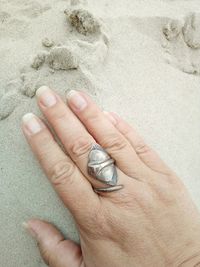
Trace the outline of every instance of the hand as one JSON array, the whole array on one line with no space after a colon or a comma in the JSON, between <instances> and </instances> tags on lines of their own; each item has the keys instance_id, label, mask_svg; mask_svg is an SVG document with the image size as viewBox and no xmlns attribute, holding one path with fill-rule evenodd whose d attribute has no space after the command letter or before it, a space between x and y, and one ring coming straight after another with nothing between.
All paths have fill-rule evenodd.
<instances>
[{"instance_id":1,"label":"hand","mask_svg":"<svg viewBox=\"0 0 200 267\"><path fill-rule=\"evenodd\" d=\"M42 87L37 91L38 105L64 146L66 153L58 145L44 122L32 114L25 115L23 121L23 131L32 149L52 184L66 206L74 216L80 236L80 246L69 240L65 240L60 232L49 223L35 219L28 221L25 225L38 242L41 254L48 265L54 267L157 267L168 266L172 267L185 266L200 266L200 216L185 187L179 179L163 162L159 157L142 139L131 126L114 113L105 113L95 104L89 96L82 92L71 91L68 95L68 107L56 93L46 87ZM119 184L123 184L124 188L115 192L95 194L93 187L102 187L102 184L88 175L87 168L88 156L91 146L96 142L100 144L116 162L119 179Z\"/></svg>"}]
</instances>

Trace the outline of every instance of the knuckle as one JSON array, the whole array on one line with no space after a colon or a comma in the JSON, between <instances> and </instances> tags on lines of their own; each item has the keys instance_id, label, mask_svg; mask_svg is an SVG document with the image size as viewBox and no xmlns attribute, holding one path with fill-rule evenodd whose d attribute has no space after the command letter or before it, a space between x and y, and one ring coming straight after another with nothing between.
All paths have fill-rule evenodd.
<instances>
[{"instance_id":1,"label":"knuckle","mask_svg":"<svg viewBox=\"0 0 200 267\"><path fill-rule=\"evenodd\" d=\"M135 146L135 150L138 155L145 154L149 153L151 150L151 149L148 145L141 141L142 142L140 142Z\"/></svg>"},{"instance_id":2,"label":"knuckle","mask_svg":"<svg viewBox=\"0 0 200 267\"><path fill-rule=\"evenodd\" d=\"M50 178L53 184L56 186L62 185L68 183L72 183L73 181L73 175L75 172L75 165L67 160L66 159L58 162L54 165L51 171Z\"/></svg>"},{"instance_id":3,"label":"knuckle","mask_svg":"<svg viewBox=\"0 0 200 267\"><path fill-rule=\"evenodd\" d=\"M47 266L49 266L51 261L51 255L47 249L47 248L43 246L39 243L38 245L40 250L40 253L43 259Z\"/></svg>"},{"instance_id":4,"label":"knuckle","mask_svg":"<svg viewBox=\"0 0 200 267\"><path fill-rule=\"evenodd\" d=\"M106 139L102 142L103 147L105 147L107 149L112 151L113 152L118 151L124 149L127 145L127 144L126 140L119 135L120 134L114 133L110 135L107 135Z\"/></svg>"},{"instance_id":5,"label":"knuckle","mask_svg":"<svg viewBox=\"0 0 200 267\"><path fill-rule=\"evenodd\" d=\"M73 157L78 158L79 158L89 153L90 150L92 145L92 140L88 140L88 139L83 137L83 136L79 137L70 145L69 151L70 150Z\"/></svg>"}]
</instances>

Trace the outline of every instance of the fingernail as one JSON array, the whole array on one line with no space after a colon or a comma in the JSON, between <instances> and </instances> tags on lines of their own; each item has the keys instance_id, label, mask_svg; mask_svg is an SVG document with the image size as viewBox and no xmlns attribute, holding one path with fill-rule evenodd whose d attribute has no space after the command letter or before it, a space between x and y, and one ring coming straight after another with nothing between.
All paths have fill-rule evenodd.
<instances>
[{"instance_id":1,"label":"fingernail","mask_svg":"<svg viewBox=\"0 0 200 267\"><path fill-rule=\"evenodd\" d=\"M67 99L71 106L72 106L76 109L80 111L84 109L85 107L86 109L87 103L84 97L78 92L74 90L71 90L67 95Z\"/></svg>"},{"instance_id":2,"label":"fingernail","mask_svg":"<svg viewBox=\"0 0 200 267\"><path fill-rule=\"evenodd\" d=\"M28 113L24 115L22 119L23 123L26 127L26 128L31 134L35 134L41 131L42 130L42 126L41 125L38 121L36 116L32 113Z\"/></svg>"},{"instance_id":3,"label":"fingernail","mask_svg":"<svg viewBox=\"0 0 200 267\"><path fill-rule=\"evenodd\" d=\"M23 222L22 225L33 238L37 239L37 234L28 222Z\"/></svg>"},{"instance_id":4,"label":"fingernail","mask_svg":"<svg viewBox=\"0 0 200 267\"><path fill-rule=\"evenodd\" d=\"M54 94L51 89L46 86L44 86L40 87L36 92L36 95L39 99L42 104L46 107L50 107L54 106L57 102L56 96Z\"/></svg>"},{"instance_id":5,"label":"fingernail","mask_svg":"<svg viewBox=\"0 0 200 267\"><path fill-rule=\"evenodd\" d=\"M110 121L113 125L116 125L118 121L117 120L110 112L104 111L103 111L106 116Z\"/></svg>"}]
</instances>

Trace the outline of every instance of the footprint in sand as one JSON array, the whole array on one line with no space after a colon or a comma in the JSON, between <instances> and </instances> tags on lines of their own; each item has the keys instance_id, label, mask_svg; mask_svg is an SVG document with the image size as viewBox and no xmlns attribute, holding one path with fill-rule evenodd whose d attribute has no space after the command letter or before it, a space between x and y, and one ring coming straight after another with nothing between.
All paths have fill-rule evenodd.
<instances>
[{"instance_id":1,"label":"footprint in sand","mask_svg":"<svg viewBox=\"0 0 200 267\"><path fill-rule=\"evenodd\" d=\"M23 95L30 98L34 97L37 88L46 83L49 84L54 73L58 74L62 81L66 71L73 70L79 70L78 75L87 81L91 71L95 66L103 63L107 55L109 39L105 33L102 22L94 17L88 10L81 8L73 8L73 6L83 4L83 1L71 1L71 7L64 12L67 18L68 27L71 27L71 40L64 44L57 44L49 38L44 38L41 42L43 49L34 56L32 58L30 65L23 68L20 78L13 81L17 89L11 92L7 92L0 100L0 120L4 119L10 115L14 110L16 106L20 103L19 96ZM29 15L37 15L38 13L33 10Z\"/></svg>"},{"instance_id":2,"label":"footprint in sand","mask_svg":"<svg viewBox=\"0 0 200 267\"><path fill-rule=\"evenodd\" d=\"M183 22L176 20L169 20L167 24L163 28L163 33L166 39L163 45L164 50L165 48L167 62L172 65L187 73L192 74L200 75L200 13L190 13L185 17Z\"/></svg>"},{"instance_id":3,"label":"footprint in sand","mask_svg":"<svg viewBox=\"0 0 200 267\"><path fill-rule=\"evenodd\" d=\"M51 69L56 70L66 70L77 69L82 65L91 66L92 68L96 64L102 63L106 57L108 49L108 38L104 31L102 23L92 15L89 11L82 8L74 8L70 8L64 11L67 18L68 27L71 27L71 41L64 44L57 44L52 40L48 38L44 38L42 41L42 45L47 49L42 51L41 51L36 55L34 57L31 64L32 68L38 70L44 65L48 65Z\"/></svg>"},{"instance_id":4,"label":"footprint in sand","mask_svg":"<svg viewBox=\"0 0 200 267\"><path fill-rule=\"evenodd\" d=\"M64 11L67 18L68 27L71 27L71 41L64 44L56 45L54 41L50 39L46 38L42 40L42 45L47 49L42 51L41 51L36 55L33 58L31 65L33 69L39 70L44 66L48 66L52 71L63 70L67 70L80 69L81 67L92 68L105 60L108 50L108 38L104 31L102 23L97 19L87 10L80 8L70 8Z\"/></svg>"}]
</instances>

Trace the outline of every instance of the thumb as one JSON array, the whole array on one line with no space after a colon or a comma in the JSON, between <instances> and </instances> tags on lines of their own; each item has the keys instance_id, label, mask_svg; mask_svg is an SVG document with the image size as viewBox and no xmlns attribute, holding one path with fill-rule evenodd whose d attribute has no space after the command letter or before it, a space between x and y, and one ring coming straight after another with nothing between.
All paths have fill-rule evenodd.
<instances>
[{"instance_id":1,"label":"thumb","mask_svg":"<svg viewBox=\"0 0 200 267\"><path fill-rule=\"evenodd\" d=\"M35 238L38 243L41 255L48 266L53 267L84 267L81 250L79 246L70 240L65 240L63 236L54 226L47 222L36 219L32 219L22 225L27 229L31 236Z\"/></svg>"}]
</instances>

